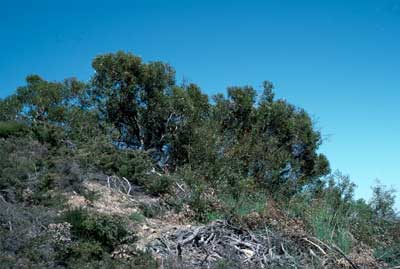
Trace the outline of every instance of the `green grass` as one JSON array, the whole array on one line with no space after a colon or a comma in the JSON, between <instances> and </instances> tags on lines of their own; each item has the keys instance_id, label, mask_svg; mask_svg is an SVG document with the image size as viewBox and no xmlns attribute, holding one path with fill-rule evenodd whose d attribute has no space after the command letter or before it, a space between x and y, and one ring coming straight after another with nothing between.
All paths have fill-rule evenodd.
<instances>
[{"instance_id":1,"label":"green grass","mask_svg":"<svg viewBox=\"0 0 400 269\"><path fill-rule=\"evenodd\" d=\"M142 213L138 212L133 212L129 217L133 222L140 223L144 222L145 218L145 217Z\"/></svg>"},{"instance_id":2,"label":"green grass","mask_svg":"<svg viewBox=\"0 0 400 269\"><path fill-rule=\"evenodd\" d=\"M374 250L374 255L377 259L382 260L392 266L396 266L400 264L400 244L384 247L379 247Z\"/></svg>"},{"instance_id":3,"label":"green grass","mask_svg":"<svg viewBox=\"0 0 400 269\"><path fill-rule=\"evenodd\" d=\"M346 253L349 253L352 245L352 241L350 233L346 223L342 220L339 220L336 215L332 212L326 207L322 206L319 208L317 208L310 213L308 221L312 229L315 236L321 240L327 242L333 243L337 245L340 249Z\"/></svg>"},{"instance_id":4,"label":"green grass","mask_svg":"<svg viewBox=\"0 0 400 269\"><path fill-rule=\"evenodd\" d=\"M211 222L219 219L223 219L224 217L224 215L218 212L208 212L206 216L208 222Z\"/></svg>"},{"instance_id":5,"label":"green grass","mask_svg":"<svg viewBox=\"0 0 400 269\"><path fill-rule=\"evenodd\" d=\"M228 212L230 212L239 217L243 217L253 212L262 213L265 209L267 198L264 193L259 193L249 194L245 193L236 198L231 195L224 195L221 197L221 201Z\"/></svg>"}]
</instances>

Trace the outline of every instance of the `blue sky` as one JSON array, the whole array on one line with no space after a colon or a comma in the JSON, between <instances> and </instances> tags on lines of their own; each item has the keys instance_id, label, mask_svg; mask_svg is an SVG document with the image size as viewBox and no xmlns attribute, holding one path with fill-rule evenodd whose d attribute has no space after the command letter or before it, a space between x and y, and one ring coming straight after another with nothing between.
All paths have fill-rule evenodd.
<instances>
[{"instance_id":1,"label":"blue sky","mask_svg":"<svg viewBox=\"0 0 400 269\"><path fill-rule=\"evenodd\" d=\"M157 1L153 0L107 1L45 1L17 1L1 0L0 5L0 98L9 95L19 86L23 85L25 76L34 72L49 80L59 80L69 77L76 77L87 81L92 74L91 61L98 54L122 50L129 51L141 56L146 60L162 60L168 62L176 68L178 81L184 79L197 83L209 94L225 91L226 87L232 85L252 85L258 88L263 80L271 80L276 86L276 95L306 109L314 118L326 141L321 149L329 158L333 169L338 169L349 175L358 186L357 197L369 198L371 185L377 177L385 184L394 186L400 190L400 144L398 140L400 131L400 0L373 0L291 1L287 0L263 1Z\"/></svg>"}]
</instances>

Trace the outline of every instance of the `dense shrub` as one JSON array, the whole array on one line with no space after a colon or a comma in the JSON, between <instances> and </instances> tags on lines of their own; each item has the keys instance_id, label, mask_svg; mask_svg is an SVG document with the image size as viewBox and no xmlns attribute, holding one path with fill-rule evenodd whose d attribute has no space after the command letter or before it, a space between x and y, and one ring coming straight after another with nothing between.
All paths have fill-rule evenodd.
<instances>
[{"instance_id":1,"label":"dense shrub","mask_svg":"<svg viewBox=\"0 0 400 269\"><path fill-rule=\"evenodd\" d=\"M32 137L37 140L41 143L44 144L46 143L55 148L61 145L63 140L65 139L65 134L62 128L58 127L60 126L53 125L46 123L39 123L34 125L33 125L31 129L32 131Z\"/></svg>"},{"instance_id":2,"label":"dense shrub","mask_svg":"<svg viewBox=\"0 0 400 269\"><path fill-rule=\"evenodd\" d=\"M27 207L17 204L4 203L0 198L0 267L5 268L55 268L55 261L56 251L47 233L47 228L50 223L54 222L57 214L51 209L41 207L31 206Z\"/></svg>"},{"instance_id":3,"label":"dense shrub","mask_svg":"<svg viewBox=\"0 0 400 269\"><path fill-rule=\"evenodd\" d=\"M66 211L61 219L72 225L71 231L73 236L89 241L98 242L103 247L109 250L113 249L117 244L121 243L124 238L129 235L124 223L124 220L116 216L103 215L80 208Z\"/></svg>"},{"instance_id":4,"label":"dense shrub","mask_svg":"<svg viewBox=\"0 0 400 269\"><path fill-rule=\"evenodd\" d=\"M29 133L29 127L25 124L20 122L12 121L0 121L0 138L7 138L13 136L17 137L22 136L23 136Z\"/></svg>"},{"instance_id":5,"label":"dense shrub","mask_svg":"<svg viewBox=\"0 0 400 269\"><path fill-rule=\"evenodd\" d=\"M138 181L139 184L145 187L146 190L151 194L156 195L165 194L170 192L175 179L174 178L173 176L166 175L162 175L152 174L154 175L147 176Z\"/></svg>"},{"instance_id":6,"label":"dense shrub","mask_svg":"<svg viewBox=\"0 0 400 269\"><path fill-rule=\"evenodd\" d=\"M100 170L109 175L116 175L121 177L125 177L133 183L138 183L139 180L146 177L151 170L153 164L151 158L144 151L120 148L116 145L113 145L106 137L100 136L87 143L79 148L76 154L81 164L85 167L89 168L91 167Z\"/></svg>"},{"instance_id":7,"label":"dense shrub","mask_svg":"<svg viewBox=\"0 0 400 269\"><path fill-rule=\"evenodd\" d=\"M0 156L2 156L0 164L0 191L6 200L15 202L32 198L32 194L36 192L39 188L44 164L44 160L48 155L48 151L47 147L28 137L23 137L19 138L11 138L4 140L0 140Z\"/></svg>"}]
</instances>

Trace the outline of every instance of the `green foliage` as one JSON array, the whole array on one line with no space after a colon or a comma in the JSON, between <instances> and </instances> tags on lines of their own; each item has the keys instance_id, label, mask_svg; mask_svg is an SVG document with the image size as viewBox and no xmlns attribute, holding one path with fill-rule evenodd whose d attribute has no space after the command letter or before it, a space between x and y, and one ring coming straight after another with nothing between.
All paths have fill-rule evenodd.
<instances>
[{"instance_id":1,"label":"green foliage","mask_svg":"<svg viewBox=\"0 0 400 269\"><path fill-rule=\"evenodd\" d=\"M68 252L63 254L68 256L63 257L63 259L69 260L69 264L75 264L78 262L89 262L93 260L100 260L104 254L104 252L103 247L101 243L97 241L87 241L81 240L83 241L78 241L73 243L67 250L67 251Z\"/></svg>"},{"instance_id":2,"label":"green foliage","mask_svg":"<svg viewBox=\"0 0 400 269\"><path fill-rule=\"evenodd\" d=\"M221 213L214 211L210 211L212 212L207 212L206 219L205 217L206 222L211 222L216 220L220 220L225 218L225 215Z\"/></svg>"},{"instance_id":3,"label":"green foliage","mask_svg":"<svg viewBox=\"0 0 400 269\"><path fill-rule=\"evenodd\" d=\"M141 223L145 220L145 216L139 212L134 212L129 216L130 220L134 221L136 223Z\"/></svg>"},{"instance_id":4,"label":"green foliage","mask_svg":"<svg viewBox=\"0 0 400 269\"><path fill-rule=\"evenodd\" d=\"M299 217L303 219L308 228L315 236L324 241L339 246L344 252L348 253L355 242L362 242L367 244L376 250L375 256L378 258L387 262L393 261L398 254L395 250L399 243L400 238L399 233L394 231L399 229L398 222L392 213L386 216L392 216L388 219L384 219L372 202L368 204L363 200L354 200L354 191L355 185L345 176L337 172L329 177L324 183L314 189L309 190L292 198L289 208L292 217ZM385 192L385 187L380 186L378 193L371 201L384 201L389 197L392 192ZM393 208L382 206L378 208L386 208L388 212L392 212ZM381 205L386 205L388 203L382 202ZM376 196L383 198L377 200Z\"/></svg>"},{"instance_id":5,"label":"green foliage","mask_svg":"<svg viewBox=\"0 0 400 269\"><path fill-rule=\"evenodd\" d=\"M397 243L391 246L383 246L376 248L374 254L376 258L383 261L392 266L397 266L400 262L400 244L398 241Z\"/></svg>"},{"instance_id":6,"label":"green foliage","mask_svg":"<svg viewBox=\"0 0 400 269\"><path fill-rule=\"evenodd\" d=\"M77 156L81 163L86 167L93 167L104 172L105 173L111 175L117 175L121 177L125 177L134 183L137 183L146 177L152 166L152 160L145 152L138 150L124 149L119 149L104 138L101 135L98 140L94 140L79 148Z\"/></svg>"},{"instance_id":7,"label":"green foliage","mask_svg":"<svg viewBox=\"0 0 400 269\"><path fill-rule=\"evenodd\" d=\"M28 198L29 194L38 190L41 179L40 174L40 169L43 165L43 159L47 156L48 152L46 147L28 137L22 138L10 138L6 140L0 140L0 155L2 156L2 160L0 163L0 190L2 194L7 200L12 202L21 201Z\"/></svg>"},{"instance_id":8,"label":"green foliage","mask_svg":"<svg viewBox=\"0 0 400 269\"><path fill-rule=\"evenodd\" d=\"M172 90L172 95L170 96L171 108L173 112L171 119L168 122L168 134L167 136L170 147L170 153L171 159L170 163L173 168L183 165L187 163L197 162L200 155L196 154L196 147L205 142L205 137L202 136L200 132L206 127L206 121L209 117L210 110L210 106L208 102L208 96L202 93L199 87L194 84L189 84L191 85L180 87L174 87ZM200 154L204 154L203 150Z\"/></svg>"},{"instance_id":9,"label":"green foliage","mask_svg":"<svg viewBox=\"0 0 400 269\"><path fill-rule=\"evenodd\" d=\"M206 223L213 220L218 217L223 216L214 210L213 204L202 196L200 194L198 191L195 191L189 202L190 208L195 212L194 219L199 222Z\"/></svg>"},{"instance_id":10,"label":"green foliage","mask_svg":"<svg viewBox=\"0 0 400 269\"><path fill-rule=\"evenodd\" d=\"M292 195L300 190L304 185L312 184L321 176L329 172L329 165L325 157L316 153L317 149L321 142L320 133L314 130L311 120L306 112L293 106L282 100L273 101L272 85L266 83L267 91L257 105L255 101L255 91L250 87L234 87L228 89L228 100L221 95L216 96L212 119L217 122L215 135L221 136L220 140L213 146L217 151L216 157L223 162L223 170L229 168L244 177L251 176L272 193L282 192L286 196Z\"/></svg>"},{"instance_id":11,"label":"green foliage","mask_svg":"<svg viewBox=\"0 0 400 269\"><path fill-rule=\"evenodd\" d=\"M161 177L153 182L144 175L150 166L158 166L164 170L173 171L184 165L188 165L204 174L204 178L217 184L227 171L234 171L238 177L252 177L262 186L271 192L292 195L308 184L314 184L317 178L329 172L329 163L324 156L316 153L321 141L320 133L314 130L313 124L307 113L282 100L275 100L272 82L263 82L264 93L259 97L251 86L228 88L228 96L218 95L214 98L214 103L210 103L207 96L194 84L176 86L175 81L175 71L167 64L160 62L144 63L141 58L129 53L117 52L96 57L92 65L96 72L89 85L70 78L62 82L49 82L36 75L27 76L26 85L17 89L17 93L1 102L0 109L5 110L5 119L23 118L31 124L34 138L58 148L64 142L80 147L81 163L100 168L107 173L123 176L136 183L142 180L151 192L168 192L168 180ZM11 110L13 104L17 109Z\"/></svg>"},{"instance_id":12,"label":"green foliage","mask_svg":"<svg viewBox=\"0 0 400 269\"><path fill-rule=\"evenodd\" d=\"M17 137L24 136L28 134L29 130L28 126L20 122L12 121L1 121L0 124L0 138L7 138L12 136Z\"/></svg>"},{"instance_id":13,"label":"green foliage","mask_svg":"<svg viewBox=\"0 0 400 269\"><path fill-rule=\"evenodd\" d=\"M49 82L36 75L31 75L26 78L27 85L17 89L17 98L21 104L23 109L19 113L24 117L35 122L45 121L54 123L65 122L66 120L67 113L70 107L78 104L82 93L85 87L84 84L74 79L65 80L64 82Z\"/></svg>"},{"instance_id":14,"label":"green foliage","mask_svg":"<svg viewBox=\"0 0 400 269\"><path fill-rule=\"evenodd\" d=\"M133 145L139 148L150 149L152 146L160 150L163 144L162 138L166 132L166 123L170 114L168 110L168 102L166 96L168 90L173 86L174 82L175 71L168 65L160 62L143 63L140 58L129 53L120 52L113 54L108 54L99 56L95 58L92 65L96 72L92 80L93 88L92 94L98 105L100 110L104 115L108 121L112 123L119 131L123 142Z\"/></svg>"},{"instance_id":15,"label":"green foliage","mask_svg":"<svg viewBox=\"0 0 400 269\"><path fill-rule=\"evenodd\" d=\"M172 176L166 175L158 175L156 174L152 176L148 176L139 180L139 184L143 185L145 188L150 194L157 195L169 193L171 190L172 184L174 183L174 179Z\"/></svg>"},{"instance_id":16,"label":"green foliage","mask_svg":"<svg viewBox=\"0 0 400 269\"><path fill-rule=\"evenodd\" d=\"M235 222L241 224L244 219L252 213L263 214L266 208L266 197L265 193L249 193L245 192L237 197L231 194L224 194L219 197L218 202L218 206L217 208L210 206L206 212L204 218L203 222L208 222L213 221L219 219L228 219ZM199 205L195 205L195 207L199 207ZM200 205L200 209L202 208Z\"/></svg>"},{"instance_id":17,"label":"green foliage","mask_svg":"<svg viewBox=\"0 0 400 269\"><path fill-rule=\"evenodd\" d=\"M187 196L183 203L187 203L194 212L196 214L193 216L196 221L203 222L207 222L211 220L210 217L212 218L214 213L216 213L215 208L213 196L207 196L212 190L208 188L204 182L200 180L196 180L197 176L199 175L190 169L186 168L181 170L180 172L185 180L189 187L191 192L189 196Z\"/></svg>"},{"instance_id":18,"label":"green foliage","mask_svg":"<svg viewBox=\"0 0 400 269\"><path fill-rule=\"evenodd\" d=\"M217 261L216 265L215 266L216 269L224 269L235 268L233 267L238 266L237 262L224 259Z\"/></svg>"},{"instance_id":19,"label":"green foliage","mask_svg":"<svg viewBox=\"0 0 400 269\"><path fill-rule=\"evenodd\" d=\"M391 219L395 218L396 214L394 208L396 198L395 193L397 191L392 188L387 188L387 186L383 185L382 185L378 180L376 185L372 187L373 192L373 196L370 202L370 204L375 213L379 218L386 219Z\"/></svg>"},{"instance_id":20,"label":"green foliage","mask_svg":"<svg viewBox=\"0 0 400 269\"><path fill-rule=\"evenodd\" d=\"M351 235L349 231L349 223L344 224L338 221L344 220L340 217L340 219L331 211L329 207L321 206L321 207L314 209L308 217L308 221L312 229L315 236L321 240L328 242L332 242L336 244L347 254L350 250L352 243Z\"/></svg>"},{"instance_id":21,"label":"green foliage","mask_svg":"<svg viewBox=\"0 0 400 269\"><path fill-rule=\"evenodd\" d=\"M142 210L144 216L148 218L153 218L162 216L165 212L165 210L161 205L157 204L150 204L152 203L146 204L144 203L140 205L140 209Z\"/></svg>"},{"instance_id":22,"label":"green foliage","mask_svg":"<svg viewBox=\"0 0 400 269\"><path fill-rule=\"evenodd\" d=\"M45 123L39 123L37 124L36 124L31 128L32 132L32 137L37 140L41 143L45 144L50 144L50 146L54 147L58 147L60 146L62 141L65 137L65 134L62 128L58 127L59 126L52 125Z\"/></svg>"},{"instance_id":23,"label":"green foliage","mask_svg":"<svg viewBox=\"0 0 400 269\"><path fill-rule=\"evenodd\" d=\"M350 251L353 243L352 234L352 227L357 221L360 215L355 214L353 195L355 185L350 181L348 177L337 172L328 177L324 183L315 190L311 190L295 196L291 199L289 209L292 217L299 217L304 220L309 230L318 238L323 241L336 245L346 253Z\"/></svg>"},{"instance_id":24,"label":"green foliage","mask_svg":"<svg viewBox=\"0 0 400 269\"><path fill-rule=\"evenodd\" d=\"M101 197L101 196L100 192L96 190L84 189L82 192L82 194L87 201L89 206L93 206L93 203Z\"/></svg>"},{"instance_id":25,"label":"green foliage","mask_svg":"<svg viewBox=\"0 0 400 269\"><path fill-rule=\"evenodd\" d=\"M17 96L16 95L12 95L4 99L0 99L0 121L14 121L19 119L18 115L22 109L22 105Z\"/></svg>"},{"instance_id":26,"label":"green foliage","mask_svg":"<svg viewBox=\"0 0 400 269\"><path fill-rule=\"evenodd\" d=\"M146 62L131 53L118 52L97 56L92 63L95 73L88 84L71 78L60 82L49 82L36 75L27 76L25 85L17 89L16 93L0 101L0 205L8 208L0 208L0 264L31 268L62 267L83 268L157 268L157 263L146 254L139 251L128 261L110 258L111 251L125 240L129 234L121 217L98 214L87 209L76 209L65 211L60 218L72 224L72 240L63 247L53 244L43 228L55 219L54 215L47 216L42 212L51 212L64 206L65 195L73 191L83 195L90 205L97 199L98 193L83 188L82 184L87 178L113 176L124 177L133 184L139 185L151 195L159 196L178 211L190 207L194 220L204 222L225 218L240 224L249 217L261 216L265 211L266 197L281 201L290 216L302 219L308 230L323 241L337 245L347 253L357 239L376 249L376 257L394 265L399 259L400 229L394 207L395 196L393 190L379 184L373 188L373 197L369 203L362 200L355 201L353 195L355 186L346 176L335 174L324 177L330 173L329 161L317 151L322 142L321 135L307 112L283 100L275 98L274 87L269 81L263 82L263 93L257 96L257 90L250 86L227 88L227 95L217 94L211 102L196 84L176 85L174 68L163 62ZM141 207L142 213L133 213L129 218L135 222L163 215L164 205L144 203Z\"/></svg>"},{"instance_id":27,"label":"green foliage","mask_svg":"<svg viewBox=\"0 0 400 269\"><path fill-rule=\"evenodd\" d=\"M149 155L145 152L140 150L126 149L119 149L115 146L102 140L89 143L79 149L78 158L86 167L93 167L109 175L115 175L127 178L131 183L138 184L144 187L147 192L156 195L167 193L169 192L174 181L173 177L153 171L155 164Z\"/></svg>"},{"instance_id":28,"label":"green foliage","mask_svg":"<svg viewBox=\"0 0 400 269\"><path fill-rule=\"evenodd\" d=\"M89 241L94 241L99 243L103 247L110 250L123 240L129 233L125 227L124 220L119 217L97 214L81 208L66 211L62 216L62 220L72 224L72 229L71 229L73 236Z\"/></svg>"},{"instance_id":29,"label":"green foliage","mask_svg":"<svg viewBox=\"0 0 400 269\"><path fill-rule=\"evenodd\" d=\"M186 182L190 187L191 194L184 203L188 203L195 214L194 218L198 221L207 223L216 219L228 219L239 222L251 213L263 214L265 209L267 197L267 193L259 189L253 179L249 178L242 178L237 174L232 171L226 171L221 174L217 184L210 185L200 180L201 176L189 168L179 170L180 177L184 178Z\"/></svg>"},{"instance_id":30,"label":"green foliage","mask_svg":"<svg viewBox=\"0 0 400 269\"><path fill-rule=\"evenodd\" d=\"M376 235L382 233L380 226L375 217L372 209L364 200L360 199L352 203L351 214L351 232L357 240L361 241L373 247L376 245Z\"/></svg>"},{"instance_id":31,"label":"green foliage","mask_svg":"<svg viewBox=\"0 0 400 269\"><path fill-rule=\"evenodd\" d=\"M263 213L265 209L267 201L266 202L266 197L265 193L248 193L244 192L238 196L240 197L235 198L234 196L230 195L224 195L221 199L222 204L226 212L228 212L233 215L230 217L235 217L239 218L244 217L253 212L258 213Z\"/></svg>"}]
</instances>

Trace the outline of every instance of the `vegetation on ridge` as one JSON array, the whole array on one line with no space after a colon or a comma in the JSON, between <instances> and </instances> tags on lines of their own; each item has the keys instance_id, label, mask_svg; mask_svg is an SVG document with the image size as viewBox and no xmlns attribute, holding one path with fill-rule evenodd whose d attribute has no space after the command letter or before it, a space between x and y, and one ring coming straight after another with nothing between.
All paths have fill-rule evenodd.
<instances>
[{"instance_id":1,"label":"vegetation on ridge","mask_svg":"<svg viewBox=\"0 0 400 269\"><path fill-rule=\"evenodd\" d=\"M142 213L131 214L129 218L95 212L89 208L77 208L65 209L68 194L77 193L92 201L96 199L96 193L91 193L82 186L83 182L117 175L151 195L161 197L169 210L178 213L190 208L190 222L206 223L218 219L224 219L240 227L256 230L265 226L274 226L269 205L274 204L287 219L299 220L304 226L304 232L311 234L326 244L335 245L346 254L362 244L374 249L377 260L394 265L400 264L400 220L394 209L394 191L380 184L373 188L374 197L369 202L354 199L354 185L349 178L337 172L331 173L328 159L317 151L323 140L307 112L281 99L275 99L273 84L267 81L263 82L260 95L252 86L228 87L226 95L218 94L210 99L195 83L177 85L174 68L163 62L143 62L141 58L129 53L119 52L97 56L93 61L94 75L87 83L72 78L59 82L49 82L36 75L27 76L26 85L17 89L16 93L0 101L0 264L7 268L54 268L99 267L156 268L157 262L150 257L150 253L137 250L135 258L128 261L111 257L114 250L122 244L135 244L136 237L128 222L141 223L146 217L150 218L162 214L163 208L142 204ZM185 189L186 195L178 195L179 189Z\"/></svg>"}]
</instances>

